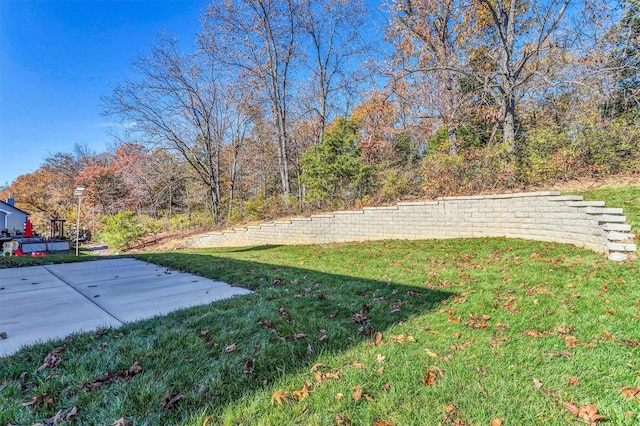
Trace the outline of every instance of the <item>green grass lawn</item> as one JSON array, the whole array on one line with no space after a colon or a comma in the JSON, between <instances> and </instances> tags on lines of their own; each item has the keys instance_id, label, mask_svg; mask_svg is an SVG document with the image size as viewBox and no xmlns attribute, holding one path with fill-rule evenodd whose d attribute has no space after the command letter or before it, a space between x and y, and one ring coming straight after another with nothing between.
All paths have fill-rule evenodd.
<instances>
[{"instance_id":1,"label":"green grass lawn","mask_svg":"<svg viewBox=\"0 0 640 426\"><path fill-rule=\"evenodd\" d=\"M435 241L389 241L308 246L202 250L141 255L137 257L255 290L253 294L97 333L76 334L64 340L29 347L10 357L0 359L0 424L26 425L61 419L59 424L200 425L568 425L603 416L599 424L630 425L640 424L640 377L640 289L637 262L620 264L608 261L604 255L562 244L503 239L472 239ZM624 208L630 219L638 209L636 204Z\"/></svg>"}]
</instances>

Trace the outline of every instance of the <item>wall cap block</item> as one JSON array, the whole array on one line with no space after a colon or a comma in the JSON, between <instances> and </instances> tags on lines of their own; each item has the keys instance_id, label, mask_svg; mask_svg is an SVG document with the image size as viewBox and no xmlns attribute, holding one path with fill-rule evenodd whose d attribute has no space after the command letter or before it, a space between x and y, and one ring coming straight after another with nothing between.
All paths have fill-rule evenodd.
<instances>
[{"instance_id":1,"label":"wall cap block","mask_svg":"<svg viewBox=\"0 0 640 426\"><path fill-rule=\"evenodd\" d=\"M584 199L583 196L575 195L559 195L549 199L549 201L581 201Z\"/></svg>"},{"instance_id":2,"label":"wall cap block","mask_svg":"<svg viewBox=\"0 0 640 426\"><path fill-rule=\"evenodd\" d=\"M603 207L605 206L605 202L603 201L571 201L567 202L567 207ZM551 201L557 201L553 199L552 199Z\"/></svg>"},{"instance_id":3,"label":"wall cap block","mask_svg":"<svg viewBox=\"0 0 640 426\"><path fill-rule=\"evenodd\" d=\"M438 197L438 201L465 200L473 200L496 199L507 199L511 198L534 197L557 196L561 194L559 191L544 191L540 192L515 193L503 194L491 194L487 195L467 196L458 196Z\"/></svg>"}]
</instances>

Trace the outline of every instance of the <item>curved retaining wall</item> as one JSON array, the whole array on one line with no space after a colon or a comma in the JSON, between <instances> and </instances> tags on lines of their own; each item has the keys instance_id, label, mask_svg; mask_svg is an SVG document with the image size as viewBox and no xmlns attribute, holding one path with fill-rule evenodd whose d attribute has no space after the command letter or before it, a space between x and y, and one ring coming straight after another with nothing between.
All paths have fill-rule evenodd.
<instances>
[{"instance_id":1,"label":"curved retaining wall","mask_svg":"<svg viewBox=\"0 0 640 426\"><path fill-rule=\"evenodd\" d=\"M298 218L200 235L190 240L186 246L196 248L219 247L234 247L271 244L282 245L324 243L392 239L432 239L486 237L505 237L566 243L591 249L608 255L611 260L622 261L636 258L635 236L631 231L621 208L606 208L604 201L584 201L582 196L562 195L557 191L543 192L455 197L442 197L434 201L400 203L389 207L369 207L355 211L342 211L303 218Z\"/></svg>"}]
</instances>

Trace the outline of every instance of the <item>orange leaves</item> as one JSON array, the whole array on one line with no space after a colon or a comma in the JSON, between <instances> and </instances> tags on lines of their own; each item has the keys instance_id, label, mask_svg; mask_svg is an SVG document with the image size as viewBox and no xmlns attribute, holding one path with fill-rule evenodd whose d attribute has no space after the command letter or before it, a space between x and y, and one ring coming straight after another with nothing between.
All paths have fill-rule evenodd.
<instances>
[{"instance_id":1,"label":"orange leaves","mask_svg":"<svg viewBox=\"0 0 640 426\"><path fill-rule=\"evenodd\" d=\"M313 373L318 384L320 384L325 381L332 380L336 380L340 379L342 374L341 370L334 372L326 372L318 371L322 368L326 366L322 363L318 363L311 367L311 373Z\"/></svg>"},{"instance_id":2,"label":"orange leaves","mask_svg":"<svg viewBox=\"0 0 640 426\"><path fill-rule=\"evenodd\" d=\"M271 405L274 405L274 403L278 403L277 404L282 406L283 402L287 402L287 396L285 392L278 390L272 394L270 402L271 402Z\"/></svg>"},{"instance_id":3,"label":"orange leaves","mask_svg":"<svg viewBox=\"0 0 640 426\"><path fill-rule=\"evenodd\" d=\"M354 388L352 395L353 400L358 401L360 401L363 397L366 401L371 402L375 402L375 400L370 394L366 393L364 393L363 388L363 387L359 385Z\"/></svg>"},{"instance_id":4,"label":"orange leaves","mask_svg":"<svg viewBox=\"0 0 640 426\"><path fill-rule=\"evenodd\" d=\"M626 388L621 391L621 393L626 399L630 400L637 399L640 401L640 387L635 387L637 388Z\"/></svg>"},{"instance_id":5,"label":"orange leaves","mask_svg":"<svg viewBox=\"0 0 640 426\"><path fill-rule=\"evenodd\" d=\"M381 332L376 332L375 337L373 342L374 346L377 346L381 344L383 339L383 336Z\"/></svg>"},{"instance_id":6,"label":"orange leaves","mask_svg":"<svg viewBox=\"0 0 640 426\"><path fill-rule=\"evenodd\" d=\"M296 390L292 391L292 395L299 401L308 397L310 394L311 383L307 381L305 381L301 390Z\"/></svg>"},{"instance_id":7,"label":"orange leaves","mask_svg":"<svg viewBox=\"0 0 640 426\"><path fill-rule=\"evenodd\" d=\"M404 333L400 334L402 335L392 335L391 337L392 341L399 344L403 344L406 342L416 342L415 338L413 336L407 335Z\"/></svg>"},{"instance_id":8,"label":"orange leaves","mask_svg":"<svg viewBox=\"0 0 640 426\"><path fill-rule=\"evenodd\" d=\"M476 316L472 314L469 314L469 318L465 325L469 326L475 329L482 329L487 328L487 323L486 323L491 317L487 315Z\"/></svg>"},{"instance_id":9,"label":"orange leaves","mask_svg":"<svg viewBox=\"0 0 640 426\"><path fill-rule=\"evenodd\" d=\"M597 405L587 405L581 406L568 402L562 400L555 391L548 389L543 389L543 384L538 379L534 379L534 384L537 389L542 391L547 395L551 397L576 417L592 426L596 424L597 422L606 418L607 417L598 413Z\"/></svg>"},{"instance_id":10,"label":"orange leaves","mask_svg":"<svg viewBox=\"0 0 640 426\"><path fill-rule=\"evenodd\" d=\"M443 370L436 366L433 366L426 370L425 375L426 377L421 382L426 385L429 386L433 386L439 378L443 376Z\"/></svg>"},{"instance_id":11,"label":"orange leaves","mask_svg":"<svg viewBox=\"0 0 640 426\"><path fill-rule=\"evenodd\" d=\"M573 414L590 425L593 425L597 422L606 418L605 416L598 414L598 408L594 405L588 405L580 407L570 403L558 400L560 404Z\"/></svg>"}]
</instances>

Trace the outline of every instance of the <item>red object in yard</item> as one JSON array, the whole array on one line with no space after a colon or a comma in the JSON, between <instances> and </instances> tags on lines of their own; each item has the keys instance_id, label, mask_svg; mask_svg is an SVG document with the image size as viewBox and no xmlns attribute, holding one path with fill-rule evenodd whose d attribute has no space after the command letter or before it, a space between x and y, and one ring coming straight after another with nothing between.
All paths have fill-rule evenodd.
<instances>
[{"instance_id":1,"label":"red object in yard","mask_svg":"<svg viewBox=\"0 0 640 426\"><path fill-rule=\"evenodd\" d=\"M33 236L33 229L32 224L28 218L25 223L25 229L24 236L28 238L34 237Z\"/></svg>"},{"instance_id":2,"label":"red object in yard","mask_svg":"<svg viewBox=\"0 0 640 426\"><path fill-rule=\"evenodd\" d=\"M19 248L15 250L14 251L14 255L21 257L25 256L23 252Z\"/></svg>"}]
</instances>

